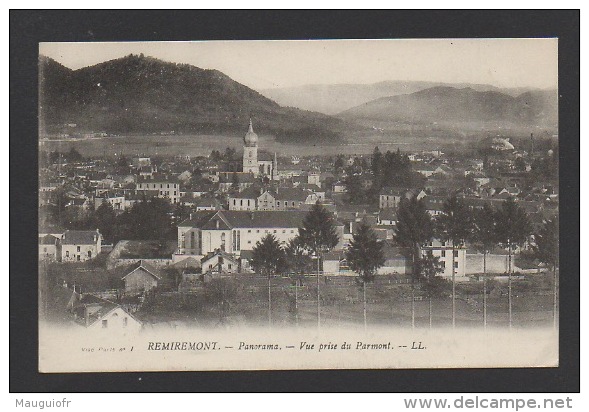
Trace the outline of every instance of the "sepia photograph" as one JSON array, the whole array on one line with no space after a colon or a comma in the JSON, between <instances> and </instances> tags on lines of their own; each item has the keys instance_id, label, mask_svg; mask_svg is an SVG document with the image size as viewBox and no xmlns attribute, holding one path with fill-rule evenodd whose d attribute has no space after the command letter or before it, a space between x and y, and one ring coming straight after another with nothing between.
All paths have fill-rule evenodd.
<instances>
[{"instance_id":1,"label":"sepia photograph","mask_svg":"<svg viewBox=\"0 0 589 412\"><path fill-rule=\"evenodd\" d=\"M41 42L38 51L38 157L39 161L38 236L39 372L74 372L189 371L325 369L401 369L558 367L559 363L559 113L558 38L433 38L429 39L156 41L144 42Z\"/></svg>"}]
</instances>

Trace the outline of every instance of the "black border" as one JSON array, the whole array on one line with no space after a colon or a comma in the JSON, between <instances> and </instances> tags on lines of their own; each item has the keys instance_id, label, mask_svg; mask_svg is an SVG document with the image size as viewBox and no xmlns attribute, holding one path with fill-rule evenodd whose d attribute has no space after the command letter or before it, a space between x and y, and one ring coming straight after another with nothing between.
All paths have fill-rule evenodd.
<instances>
[{"instance_id":1,"label":"black border","mask_svg":"<svg viewBox=\"0 0 589 412\"><path fill-rule=\"evenodd\" d=\"M579 10L405 11L169 11L34 11L10 10L10 387L11 392L339 392L580 392L579 195L579 144L580 14ZM38 374L37 287L37 108L37 73L38 41L123 41L146 40L395 38L435 38L439 37L559 37L560 136L561 254L561 277L560 366L556 368L511 369L286 371L237 372Z\"/></svg>"}]
</instances>

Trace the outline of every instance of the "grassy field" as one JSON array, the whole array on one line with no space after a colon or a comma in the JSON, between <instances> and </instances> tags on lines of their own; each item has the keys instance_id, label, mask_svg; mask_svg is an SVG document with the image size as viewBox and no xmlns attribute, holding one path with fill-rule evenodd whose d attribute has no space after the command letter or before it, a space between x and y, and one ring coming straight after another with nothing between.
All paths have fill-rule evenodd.
<instances>
[{"instance_id":1,"label":"grassy field","mask_svg":"<svg viewBox=\"0 0 589 412\"><path fill-rule=\"evenodd\" d=\"M151 299L137 315L144 320L151 323L179 321L196 326L238 325L251 326L268 324L268 288L266 279L252 276L240 276L238 290L235 295L227 299L228 303L224 314L219 303L208 298L206 287L189 294L169 293L157 295ZM292 280L285 278L274 278L272 282L271 292L272 306L272 324L278 326L312 326L317 324L317 291L314 277L306 279L296 292ZM362 290L353 278L332 278L326 281L322 279L320 286L321 306L321 325L327 327L363 326L363 309ZM384 278L367 287L367 320L369 325L411 328L411 289L409 284L388 283L390 279ZM514 282L513 305L513 324L517 327L547 326L552 324L552 310L553 298L548 287L540 287L529 282ZM468 284L469 287L457 286L456 319L457 326L483 327L483 305L482 284ZM494 285L487 299L488 326L508 327L508 302L506 285ZM432 325L436 327L452 325L451 300L448 296L432 300ZM429 327L430 301L417 290L415 305L415 327ZM481 290L476 293L477 285Z\"/></svg>"},{"instance_id":2,"label":"grassy field","mask_svg":"<svg viewBox=\"0 0 589 412\"><path fill-rule=\"evenodd\" d=\"M42 150L67 152L73 147L83 155L89 157L99 157L103 156L144 154L152 156L172 156L182 154L187 154L192 156L209 155L212 150L224 150L227 146L239 149L243 146L242 136L208 135L159 136L150 135L144 136L135 135L126 136L73 140L42 140L39 144ZM468 149L468 141L460 140L450 137L431 136L411 137L390 132L384 133L364 133L349 137L340 144L332 145L312 144L314 145L286 144L278 142L271 136L260 135L259 148L285 156L297 155L302 156L322 154L371 154L376 145L383 151L400 149L406 151L426 150L462 147Z\"/></svg>"}]
</instances>

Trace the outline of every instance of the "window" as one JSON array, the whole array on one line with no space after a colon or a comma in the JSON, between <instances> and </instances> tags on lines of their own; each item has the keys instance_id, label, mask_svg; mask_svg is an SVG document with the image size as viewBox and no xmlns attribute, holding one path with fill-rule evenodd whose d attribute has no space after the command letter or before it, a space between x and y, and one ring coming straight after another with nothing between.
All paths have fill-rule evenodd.
<instances>
[{"instance_id":1,"label":"window","mask_svg":"<svg viewBox=\"0 0 589 412\"><path fill-rule=\"evenodd\" d=\"M273 230L273 233L276 234L277 232L277 230Z\"/></svg>"},{"instance_id":2,"label":"window","mask_svg":"<svg viewBox=\"0 0 589 412\"><path fill-rule=\"evenodd\" d=\"M459 262L457 261L455 262L454 263L454 268L458 268L459 264Z\"/></svg>"},{"instance_id":3,"label":"window","mask_svg":"<svg viewBox=\"0 0 589 412\"><path fill-rule=\"evenodd\" d=\"M232 269L232 265L230 264L228 264L228 269L231 270Z\"/></svg>"},{"instance_id":4,"label":"window","mask_svg":"<svg viewBox=\"0 0 589 412\"><path fill-rule=\"evenodd\" d=\"M77 255L76 258L77 261L80 261L81 260L80 255Z\"/></svg>"},{"instance_id":5,"label":"window","mask_svg":"<svg viewBox=\"0 0 589 412\"><path fill-rule=\"evenodd\" d=\"M102 328L107 328L108 326L108 320L102 320Z\"/></svg>"},{"instance_id":6,"label":"window","mask_svg":"<svg viewBox=\"0 0 589 412\"><path fill-rule=\"evenodd\" d=\"M251 230L248 230L247 233L251 233Z\"/></svg>"},{"instance_id":7,"label":"window","mask_svg":"<svg viewBox=\"0 0 589 412\"><path fill-rule=\"evenodd\" d=\"M257 231L256 229L256 233L260 233L260 232L259 228Z\"/></svg>"},{"instance_id":8,"label":"window","mask_svg":"<svg viewBox=\"0 0 589 412\"><path fill-rule=\"evenodd\" d=\"M280 206L280 201L277 201L277 206Z\"/></svg>"},{"instance_id":9,"label":"window","mask_svg":"<svg viewBox=\"0 0 589 412\"><path fill-rule=\"evenodd\" d=\"M290 233L293 234L294 232L294 230L291 230Z\"/></svg>"},{"instance_id":10,"label":"window","mask_svg":"<svg viewBox=\"0 0 589 412\"><path fill-rule=\"evenodd\" d=\"M445 261L440 262L441 264L441 268L445 270L446 266Z\"/></svg>"},{"instance_id":11,"label":"window","mask_svg":"<svg viewBox=\"0 0 589 412\"><path fill-rule=\"evenodd\" d=\"M284 235L286 232L286 230L283 229L282 232Z\"/></svg>"},{"instance_id":12,"label":"window","mask_svg":"<svg viewBox=\"0 0 589 412\"><path fill-rule=\"evenodd\" d=\"M88 258L92 258L92 251L88 250L90 251L87 252Z\"/></svg>"},{"instance_id":13,"label":"window","mask_svg":"<svg viewBox=\"0 0 589 412\"><path fill-rule=\"evenodd\" d=\"M453 252L454 256L454 257L458 257L458 250L456 250Z\"/></svg>"},{"instance_id":14,"label":"window","mask_svg":"<svg viewBox=\"0 0 589 412\"><path fill-rule=\"evenodd\" d=\"M81 247L79 246L77 246L77 252L80 252L81 251Z\"/></svg>"},{"instance_id":15,"label":"window","mask_svg":"<svg viewBox=\"0 0 589 412\"><path fill-rule=\"evenodd\" d=\"M441 244L443 247L446 246L446 242L444 240Z\"/></svg>"},{"instance_id":16,"label":"window","mask_svg":"<svg viewBox=\"0 0 589 412\"><path fill-rule=\"evenodd\" d=\"M69 255L69 251L66 251L66 258L69 258L70 254Z\"/></svg>"},{"instance_id":17,"label":"window","mask_svg":"<svg viewBox=\"0 0 589 412\"><path fill-rule=\"evenodd\" d=\"M447 251L443 250L441 252L441 257L446 257L446 252Z\"/></svg>"}]
</instances>

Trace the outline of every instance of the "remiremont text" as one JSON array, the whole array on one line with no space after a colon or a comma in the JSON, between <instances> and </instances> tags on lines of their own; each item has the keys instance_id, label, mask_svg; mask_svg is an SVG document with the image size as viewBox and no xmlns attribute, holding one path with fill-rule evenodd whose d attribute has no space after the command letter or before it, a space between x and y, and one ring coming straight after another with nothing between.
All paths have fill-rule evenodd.
<instances>
[{"instance_id":1,"label":"remiremont text","mask_svg":"<svg viewBox=\"0 0 589 412\"><path fill-rule=\"evenodd\" d=\"M163 351L207 351L220 350L221 348L218 341L201 341L193 342L183 341L185 342L177 341L173 341L171 342L148 342L148 350ZM281 347L277 344L248 344L244 342L240 342L237 350L279 350ZM228 348L233 349L233 347L225 347Z\"/></svg>"}]
</instances>

